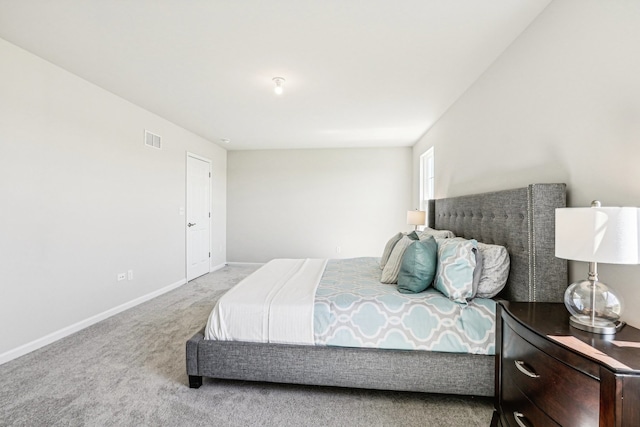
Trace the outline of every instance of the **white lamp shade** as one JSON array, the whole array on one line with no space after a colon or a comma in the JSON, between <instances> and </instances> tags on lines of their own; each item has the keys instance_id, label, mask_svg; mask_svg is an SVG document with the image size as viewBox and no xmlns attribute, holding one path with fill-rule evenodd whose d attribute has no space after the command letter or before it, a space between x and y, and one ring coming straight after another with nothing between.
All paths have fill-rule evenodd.
<instances>
[{"instance_id":1,"label":"white lamp shade","mask_svg":"<svg viewBox=\"0 0 640 427\"><path fill-rule=\"evenodd\" d=\"M555 256L564 259L589 262L621 264L640 264L640 209L633 207L587 207L585 208L564 208L556 209L555 222Z\"/></svg>"},{"instance_id":2,"label":"white lamp shade","mask_svg":"<svg viewBox=\"0 0 640 427\"><path fill-rule=\"evenodd\" d=\"M412 225L423 225L425 224L426 216L426 212L424 211L412 210L414 211L408 211L407 214L407 224Z\"/></svg>"}]
</instances>

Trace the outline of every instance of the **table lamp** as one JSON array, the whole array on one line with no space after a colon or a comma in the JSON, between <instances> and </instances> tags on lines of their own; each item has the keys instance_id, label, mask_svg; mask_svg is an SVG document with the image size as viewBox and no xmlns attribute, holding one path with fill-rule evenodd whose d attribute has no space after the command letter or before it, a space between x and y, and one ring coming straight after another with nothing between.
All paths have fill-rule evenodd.
<instances>
[{"instance_id":1,"label":"table lamp","mask_svg":"<svg viewBox=\"0 0 640 427\"><path fill-rule=\"evenodd\" d=\"M597 334L614 334L625 324L619 320L622 310L622 301L608 286L598 280L597 263L628 264L640 264L640 237L639 233L640 209L633 207L601 207L600 202L594 201L589 208L558 208L555 213L555 256L564 259L589 262L589 279L576 282L567 287L564 297L564 303L571 315L569 324L578 329Z\"/></svg>"},{"instance_id":2,"label":"table lamp","mask_svg":"<svg viewBox=\"0 0 640 427\"><path fill-rule=\"evenodd\" d=\"M417 226L420 225L425 225L426 216L426 212L425 211L413 210L409 210L411 211L407 211L407 224L415 226L414 230L417 230Z\"/></svg>"}]
</instances>

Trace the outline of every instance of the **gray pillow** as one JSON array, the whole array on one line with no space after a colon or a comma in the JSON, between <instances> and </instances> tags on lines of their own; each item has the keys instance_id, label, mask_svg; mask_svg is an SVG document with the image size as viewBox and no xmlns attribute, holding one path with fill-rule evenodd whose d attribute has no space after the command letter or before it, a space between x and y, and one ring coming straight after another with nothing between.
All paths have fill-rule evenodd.
<instances>
[{"instance_id":1,"label":"gray pillow","mask_svg":"<svg viewBox=\"0 0 640 427\"><path fill-rule=\"evenodd\" d=\"M427 289L433 281L436 272L438 247L434 238L431 236L421 241L414 241L404 252L398 277L398 291L402 293L418 293Z\"/></svg>"},{"instance_id":2,"label":"gray pillow","mask_svg":"<svg viewBox=\"0 0 640 427\"><path fill-rule=\"evenodd\" d=\"M510 265L510 260L508 252L506 248L502 246L482 243L478 242L479 253L482 257L482 269L476 295L478 297L487 298L491 298L497 295L505 286L509 275Z\"/></svg>"},{"instance_id":3,"label":"gray pillow","mask_svg":"<svg viewBox=\"0 0 640 427\"><path fill-rule=\"evenodd\" d=\"M427 228L423 229L419 234L419 239L425 238L428 236L432 236L437 239L446 238L451 238L455 237L455 235L452 231L446 230L438 230L427 227Z\"/></svg>"},{"instance_id":4,"label":"gray pillow","mask_svg":"<svg viewBox=\"0 0 640 427\"><path fill-rule=\"evenodd\" d=\"M397 283L397 280L403 255L405 251L415 240L414 240L407 236L403 236L395 245L384 268L383 269L381 277L381 282L390 284Z\"/></svg>"},{"instance_id":5,"label":"gray pillow","mask_svg":"<svg viewBox=\"0 0 640 427\"><path fill-rule=\"evenodd\" d=\"M388 261L389 258L393 249L399 240L403 238L403 233L399 232L387 241L380 262L380 268L383 269Z\"/></svg>"}]
</instances>

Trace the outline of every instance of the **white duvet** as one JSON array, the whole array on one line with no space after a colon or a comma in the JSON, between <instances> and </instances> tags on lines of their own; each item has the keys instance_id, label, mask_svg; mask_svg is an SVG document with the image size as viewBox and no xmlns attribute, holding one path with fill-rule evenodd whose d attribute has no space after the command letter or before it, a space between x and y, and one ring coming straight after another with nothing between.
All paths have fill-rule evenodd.
<instances>
[{"instance_id":1,"label":"white duvet","mask_svg":"<svg viewBox=\"0 0 640 427\"><path fill-rule=\"evenodd\" d=\"M205 332L205 338L215 340L231 340L270 343L305 344L314 345L314 321L313 316L315 292L327 263L327 259L276 259L269 262L228 291L218 302L210 315Z\"/></svg>"}]
</instances>

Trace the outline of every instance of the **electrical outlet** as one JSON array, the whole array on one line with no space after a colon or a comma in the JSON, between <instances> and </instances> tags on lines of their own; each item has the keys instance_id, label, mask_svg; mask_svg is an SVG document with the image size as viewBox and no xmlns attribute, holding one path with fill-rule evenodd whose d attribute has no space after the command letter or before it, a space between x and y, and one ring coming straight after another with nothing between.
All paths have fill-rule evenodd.
<instances>
[{"instance_id":1,"label":"electrical outlet","mask_svg":"<svg viewBox=\"0 0 640 427\"><path fill-rule=\"evenodd\" d=\"M120 281L125 280L126 278L126 273L119 273L117 276L117 280Z\"/></svg>"},{"instance_id":2,"label":"electrical outlet","mask_svg":"<svg viewBox=\"0 0 640 427\"><path fill-rule=\"evenodd\" d=\"M128 278L128 280L133 280L133 270L128 270L127 274Z\"/></svg>"}]
</instances>

